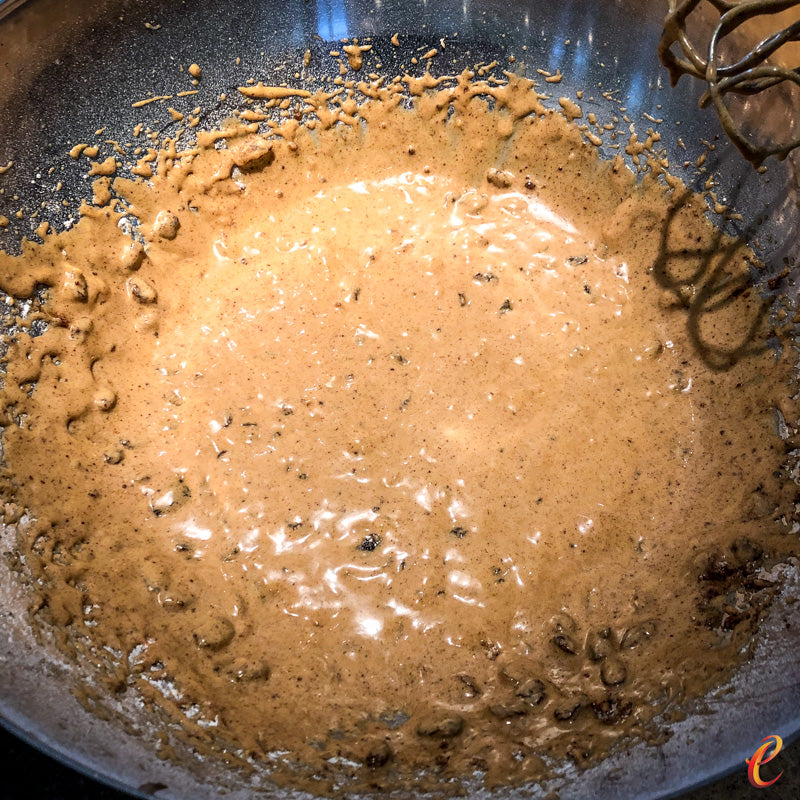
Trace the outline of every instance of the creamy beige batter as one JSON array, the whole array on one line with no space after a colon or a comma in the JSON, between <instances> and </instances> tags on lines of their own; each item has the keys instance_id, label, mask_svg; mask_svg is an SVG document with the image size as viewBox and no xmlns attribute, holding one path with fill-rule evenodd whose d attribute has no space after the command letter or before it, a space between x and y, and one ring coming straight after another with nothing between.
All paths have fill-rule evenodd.
<instances>
[{"instance_id":1,"label":"creamy beige batter","mask_svg":"<svg viewBox=\"0 0 800 800\"><path fill-rule=\"evenodd\" d=\"M0 259L0 286L19 298L45 283L47 333L13 337L4 388L7 521L27 510L33 519L19 528L19 548L34 580L36 619L59 632L63 647L95 662L109 689L139 693L209 751L272 765L278 780L325 790L410 785L439 789L478 770L491 785L541 777L548 756L587 763L625 735L646 733L648 719L721 680L746 641L772 586L761 567L797 549L781 515L790 497L773 409L792 393L788 367L767 348L761 296L747 285L749 251L711 228L703 199L648 177L640 186L619 161L603 163L564 117L543 110L527 80L491 87L463 76L446 88L431 80L364 87L374 98L360 107L351 98L282 93L313 111L313 130L291 118L267 140L241 125L203 136L197 149L163 151L152 182L115 179L109 188L128 205L87 206L77 227ZM416 101L412 111L398 105L406 87ZM140 220L137 244L127 234L130 219Z\"/></svg>"}]
</instances>

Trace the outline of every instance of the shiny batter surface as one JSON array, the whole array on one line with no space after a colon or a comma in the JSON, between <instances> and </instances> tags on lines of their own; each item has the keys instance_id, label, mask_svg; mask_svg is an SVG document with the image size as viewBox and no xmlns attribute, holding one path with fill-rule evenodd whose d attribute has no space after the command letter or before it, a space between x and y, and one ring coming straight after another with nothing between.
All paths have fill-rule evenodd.
<instances>
[{"instance_id":1,"label":"shiny batter surface","mask_svg":"<svg viewBox=\"0 0 800 800\"><path fill-rule=\"evenodd\" d=\"M6 518L18 524L21 563L35 579L35 618L57 631L63 647L100 666L94 692L137 693L172 720L163 744L187 734L196 747L275 769L275 779L321 791L413 785L435 789L478 772L494 785L541 777L546 757L590 761L624 735L644 733L651 717L706 689L737 659L772 585L764 567L797 548L784 520L785 447L775 430L775 407L791 394L787 368L768 347L761 295L749 287L748 251L711 228L703 199L649 177L640 185L620 162L601 162L573 125L541 107L529 82L512 78L507 86L477 84L466 74L446 88L431 80L367 87L368 103L298 95L314 129L291 118L266 138L243 124L203 136L195 149L162 151L151 181L103 180L78 226L0 260L0 286L21 299L44 283L46 333L12 337L3 394ZM289 95L249 88L250 96L277 100ZM415 98L413 110L400 106L401 88Z\"/></svg>"}]
</instances>

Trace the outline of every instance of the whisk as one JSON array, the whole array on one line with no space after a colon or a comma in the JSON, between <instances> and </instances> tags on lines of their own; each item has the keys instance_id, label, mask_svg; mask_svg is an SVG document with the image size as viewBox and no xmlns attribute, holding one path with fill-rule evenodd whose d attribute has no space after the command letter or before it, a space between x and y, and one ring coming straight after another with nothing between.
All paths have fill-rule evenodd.
<instances>
[{"instance_id":1,"label":"whisk","mask_svg":"<svg viewBox=\"0 0 800 800\"><path fill-rule=\"evenodd\" d=\"M0 0L0 19L9 14L13 9L22 4L26 0Z\"/></svg>"},{"instance_id":2,"label":"whisk","mask_svg":"<svg viewBox=\"0 0 800 800\"><path fill-rule=\"evenodd\" d=\"M800 144L800 137L786 141L757 143L745 135L743 126L734 119L725 100L727 95L754 95L785 82L791 82L800 87L800 67L793 69L766 62L785 43L800 41L800 13L797 21L762 40L735 63L722 64L721 53L723 41L749 20L800 7L798 0L669 0L669 9L659 47L659 57L670 73L671 82L674 86L684 73L706 82L708 87L700 102L701 108L712 102L724 130L739 150L754 166L759 166L770 154L782 159ZM719 12L720 17L710 36L706 52L702 53L692 42L687 31L687 18L702 3L709 3ZM683 55L676 54L676 43Z\"/></svg>"}]
</instances>

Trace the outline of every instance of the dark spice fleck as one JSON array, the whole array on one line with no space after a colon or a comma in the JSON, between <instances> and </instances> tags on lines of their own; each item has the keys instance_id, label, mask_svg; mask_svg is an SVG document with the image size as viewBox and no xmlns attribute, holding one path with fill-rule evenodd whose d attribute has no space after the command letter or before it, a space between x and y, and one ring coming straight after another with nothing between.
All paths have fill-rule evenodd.
<instances>
[{"instance_id":1,"label":"dark spice fleck","mask_svg":"<svg viewBox=\"0 0 800 800\"><path fill-rule=\"evenodd\" d=\"M490 168L487 172L487 181L498 188L507 188L511 186L513 181L513 177L511 173L494 168Z\"/></svg>"},{"instance_id":2,"label":"dark spice fleck","mask_svg":"<svg viewBox=\"0 0 800 800\"><path fill-rule=\"evenodd\" d=\"M579 698L566 701L555 708L553 713L556 720L561 721L568 721L573 718L583 705L583 700Z\"/></svg>"},{"instance_id":3,"label":"dark spice fleck","mask_svg":"<svg viewBox=\"0 0 800 800\"><path fill-rule=\"evenodd\" d=\"M476 682L475 679L468 675L464 674L457 674L456 678L464 687L464 692L467 697L476 697L480 695L481 691Z\"/></svg>"},{"instance_id":4,"label":"dark spice fleck","mask_svg":"<svg viewBox=\"0 0 800 800\"><path fill-rule=\"evenodd\" d=\"M386 742L381 742L370 749L365 758L365 763L367 767L374 769L384 766L392 759L392 752L389 746Z\"/></svg>"},{"instance_id":5,"label":"dark spice fleck","mask_svg":"<svg viewBox=\"0 0 800 800\"><path fill-rule=\"evenodd\" d=\"M418 735L423 736L438 736L444 738L450 738L459 735L462 731L464 727L464 722L463 718L457 715L443 717L433 716L427 717L420 722L417 728Z\"/></svg>"},{"instance_id":6,"label":"dark spice fleck","mask_svg":"<svg viewBox=\"0 0 800 800\"><path fill-rule=\"evenodd\" d=\"M458 538L464 538L469 532L465 527L458 526L451 529L450 533Z\"/></svg>"},{"instance_id":7,"label":"dark spice fleck","mask_svg":"<svg viewBox=\"0 0 800 800\"><path fill-rule=\"evenodd\" d=\"M592 703L592 710L599 721L605 724L613 725L619 723L629 716L632 710L632 705L629 703L624 703L610 696L600 702Z\"/></svg>"},{"instance_id":8,"label":"dark spice fleck","mask_svg":"<svg viewBox=\"0 0 800 800\"><path fill-rule=\"evenodd\" d=\"M526 714L530 710L520 703L514 704L492 704L489 709L491 714L500 719L506 720Z\"/></svg>"},{"instance_id":9,"label":"dark spice fleck","mask_svg":"<svg viewBox=\"0 0 800 800\"><path fill-rule=\"evenodd\" d=\"M733 562L737 564L739 567L746 566L760 559L764 552L763 548L757 543L747 538L740 537L733 542L730 547Z\"/></svg>"},{"instance_id":10,"label":"dark spice fleck","mask_svg":"<svg viewBox=\"0 0 800 800\"><path fill-rule=\"evenodd\" d=\"M378 716L378 720L392 730L402 727L410 718L408 714L401 710L385 710Z\"/></svg>"},{"instance_id":11,"label":"dark spice fleck","mask_svg":"<svg viewBox=\"0 0 800 800\"><path fill-rule=\"evenodd\" d=\"M647 621L633 625L626 631L621 640L620 647L624 649L632 649L649 640L655 633L657 628L657 624L655 620L647 620Z\"/></svg>"},{"instance_id":12,"label":"dark spice fleck","mask_svg":"<svg viewBox=\"0 0 800 800\"><path fill-rule=\"evenodd\" d=\"M539 679L531 678L520 683L515 692L516 696L521 698L531 705L537 705L545 699L546 695L546 688L543 682Z\"/></svg>"},{"instance_id":13,"label":"dark spice fleck","mask_svg":"<svg viewBox=\"0 0 800 800\"><path fill-rule=\"evenodd\" d=\"M368 533L358 546L358 549L365 552L372 552L379 546L382 540L378 534L372 533Z\"/></svg>"},{"instance_id":14,"label":"dark spice fleck","mask_svg":"<svg viewBox=\"0 0 800 800\"><path fill-rule=\"evenodd\" d=\"M572 637L565 633L558 633L553 638L553 642L558 648L564 652L575 655L578 653L579 647Z\"/></svg>"},{"instance_id":15,"label":"dark spice fleck","mask_svg":"<svg viewBox=\"0 0 800 800\"><path fill-rule=\"evenodd\" d=\"M120 449L113 449L103 454L104 459L105 463L112 465L117 465L121 463L124 459L124 451Z\"/></svg>"}]
</instances>

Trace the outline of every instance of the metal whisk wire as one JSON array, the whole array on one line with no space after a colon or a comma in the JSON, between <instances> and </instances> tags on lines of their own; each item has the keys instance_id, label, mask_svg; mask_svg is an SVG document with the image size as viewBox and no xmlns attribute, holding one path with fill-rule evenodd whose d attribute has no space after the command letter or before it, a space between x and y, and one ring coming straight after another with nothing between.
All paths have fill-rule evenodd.
<instances>
[{"instance_id":1,"label":"metal whisk wire","mask_svg":"<svg viewBox=\"0 0 800 800\"><path fill-rule=\"evenodd\" d=\"M701 99L702 108L712 103L726 133L744 156L755 166L760 165L770 154L782 159L792 150L800 145L800 136L785 142L758 144L745 136L741 125L735 121L725 101L727 94L753 95L787 81L800 86L800 68L793 69L766 63L767 59L786 43L800 41L800 19L761 41L739 60L730 64L720 63L720 48L724 39L749 20L761 16L779 13L800 5L799 0L669 0L669 9L659 46L659 57L670 73L671 82L674 86L684 73L707 82L708 88ZM702 3L709 3L719 12L720 17L712 32L705 54L701 53L691 40L686 28L688 16ZM677 43L683 56L677 54L673 47Z\"/></svg>"}]
</instances>

